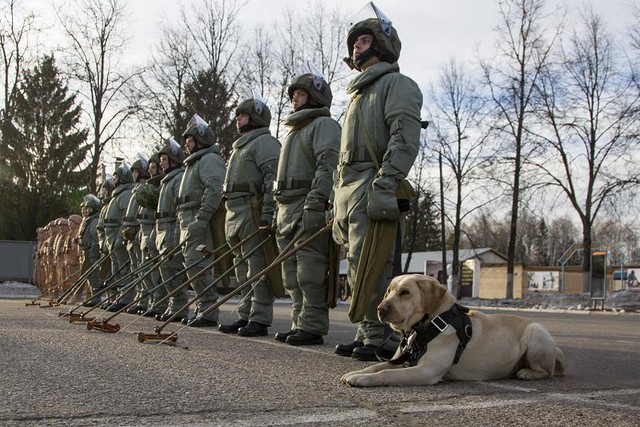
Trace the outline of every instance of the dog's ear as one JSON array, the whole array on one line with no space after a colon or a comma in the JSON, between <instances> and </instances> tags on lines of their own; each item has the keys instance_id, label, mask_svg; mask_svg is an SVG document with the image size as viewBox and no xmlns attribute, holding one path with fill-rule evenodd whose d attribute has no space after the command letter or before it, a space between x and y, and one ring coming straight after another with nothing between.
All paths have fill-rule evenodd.
<instances>
[{"instance_id":1,"label":"dog's ear","mask_svg":"<svg viewBox=\"0 0 640 427\"><path fill-rule=\"evenodd\" d=\"M428 314L433 315L442 301L447 291L448 290L434 279L429 277L424 276L417 279L417 282L420 289L422 300L423 310Z\"/></svg>"}]
</instances>

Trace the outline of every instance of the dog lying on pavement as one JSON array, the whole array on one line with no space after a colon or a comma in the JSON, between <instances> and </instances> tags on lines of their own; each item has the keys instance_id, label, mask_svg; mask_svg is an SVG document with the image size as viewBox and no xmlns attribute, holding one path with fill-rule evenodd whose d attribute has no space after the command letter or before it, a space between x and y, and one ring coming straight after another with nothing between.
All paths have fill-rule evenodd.
<instances>
[{"instance_id":1,"label":"dog lying on pavement","mask_svg":"<svg viewBox=\"0 0 640 427\"><path fill-rule=\"evenodd\" d=\"M378 315L381 321L388 323L393 329L402 333L404 338L392 360L376 364L361 370L350 372L342 376L341 382L353 386L426 385L435 384L442 380L486 380L510 378L529 380L539 379L563 374L565 370L565 356L546 329L541 325L517 316L497 314L491 315L469 310L457 304L453 295L435 279L429 276L415 274L395 277L391 282L383 300L378 307Z\"/></svg>"}]
</instances>

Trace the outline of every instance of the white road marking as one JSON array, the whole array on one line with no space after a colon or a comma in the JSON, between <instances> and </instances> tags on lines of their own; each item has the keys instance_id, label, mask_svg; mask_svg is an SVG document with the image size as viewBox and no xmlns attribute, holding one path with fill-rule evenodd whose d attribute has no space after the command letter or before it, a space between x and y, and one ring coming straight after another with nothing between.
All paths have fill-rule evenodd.
<instances>
[{"instance_id":1,"label":"white road marking","mask_svg":"<svg viewBox=\"0 0 640 427\"><path fill-rule=\"evenodd\" d=\"M624 396L640 394L640 389L621 389L617 390L606 390L593 392L577 393L543 393L539 395L534 395L525 399L493 399L480 401L476 402L456 404L445 404L441 405L431 403L427 406L421 406L411 405L400 409L400 412L412 413L425 412L451 411L475 409L482 409L496 407L510 406L522 404L530 404L534 402L556 401L562 400L580 403L587 403L591 406L594 405L620 409L640 410L640 406L636 405L629 405L616 402L610 402L598 399L617 396Z\"/></svg>"}]
</instances>

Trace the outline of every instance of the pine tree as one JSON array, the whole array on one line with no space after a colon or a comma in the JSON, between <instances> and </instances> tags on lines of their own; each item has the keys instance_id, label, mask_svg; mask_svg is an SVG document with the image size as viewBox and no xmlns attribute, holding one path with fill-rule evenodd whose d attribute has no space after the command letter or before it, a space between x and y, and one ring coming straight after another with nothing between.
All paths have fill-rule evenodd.
<instances>
[{"instance_id":1,"label":"pine tree","mask_svg":"<svg viewBox=\"0 0 640 427\"><path fill-rule=\"evenodd\" d=\"M184 122L179 124L177 129L180 134L176 136L176 141L181 141L181 133L186 129L186 125L193 114L198 114L209 123L214 133L215 141L219 144L221 152L224 158L228 158L233 141L239 136L235 128L234 111L231 99L231 95L224 82L213 70L198 72L194 80L185 86L185 95L184 110L189 113L183 118Z\"/></svg>"},{"instance_id":2,"label":"pine tree","mask_svg":"<svg viewBox=\"0 0 640 427\"><path fill-rule=\"evenodd\" d=\"M51 219L62 216L66 217L71 212L77 210L76 202L81 189L88 187L89 173L85 160L90 146L87 142L88 130L80 128L80 106L76 104L75 94L68 95L68 87L62 80L53 55L44 57L33 69L25 71L19 93L16 100L15 122L18 142L22 147L20 154L9 160L13 174L12 183L17 192L18 198L12 214L15 229L22 231L13 238L24 239L34 239L37 225L43 225Z\"/></svg>"},{"instance_id":3,"label":"pine tree","mask_svg":"<svg viewBox=\"0 0 640 427\"><path fill-rule=\"evenodd\" d=\"M417 202L417 209L414 209L408 214L405 222L406 226L403 245L403 252L418 252L436 250L441 248L439 225L436 221L439 217L433 199L434 197L432 193L426 192L422 198Z\"/></svg>"}]
</instances>

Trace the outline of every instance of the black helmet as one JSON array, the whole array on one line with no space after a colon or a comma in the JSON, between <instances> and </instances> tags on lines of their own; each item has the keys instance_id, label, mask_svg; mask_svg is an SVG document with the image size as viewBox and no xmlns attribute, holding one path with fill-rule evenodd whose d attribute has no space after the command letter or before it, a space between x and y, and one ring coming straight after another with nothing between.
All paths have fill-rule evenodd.
<instances>
[{"instance_id":1,"label":"black helmet","mask_svg":"<svg viewBox=\"0 0 640 427\"><path fill-rule=\"evenodd\" d=\"M312 66L310 66L311 72L300 75L294 79L288 88L289 99L292 100L294 91L298 89L302 89L309 93L309 99L308 103L312 106L330 107L332 100L332 93L330 87L321 74Z\"/></svg>"},{"instance_id":2,"label":"black helmet","mask_svg":"<svg viewBox=\"0 0 640 427\"><path fill-rule=\"evenodd\" d=\"M350 67L359 69L360 64L353 63L353 46L356 40L360 35L369 34L373 36L374 40L371 48L374 56L378 56L382 62L394 63L398 61L401 49L401 42L395 29L392 24L380 10L371 2L366 7L371 7L376 17L369 18L362 20L351 26L348 32L347 38L348 58L343 59Z\"/></svg>"},{"instance_id":3,"label":"black helmet","mask_svg":"<svg viewBox=\"0 0 640 427\"><path fill-rule=\"evenodd\" d=\"M179 165L183 165L185 154L180 145L176 142L174 138L171 137L166 139L165 144L157 153L158 159L163 154L167 155L171 161Z\"/></svg>"},{"instance_id":4,"label":"black helmet","mask_svg":"<svg viewBox=\"0 0 640 427\"><path fill-rule=\"evenodd\" d=\"M252 124L254 128L269 127L271 120L271 114L266 102L259 96L261 95L254 94L254 96L241 102L235 110L236 117L241 114L244 113L248 114L250 118L250 124Z\"/></svg>"},{"instance_id":5,"label":"black helmet","mask_svg":"<svg viewBox=\"0 0 640 427\"><path fill-rule=\"evenodd\" d=\"M196 141L198 145L208 147L214 145L214 136L213 132L208 123L201 118L198 114L194 114L188 123L186 129L181 136L185 139L189 136L192 136Z\"/></svg>"}]
</instances>

